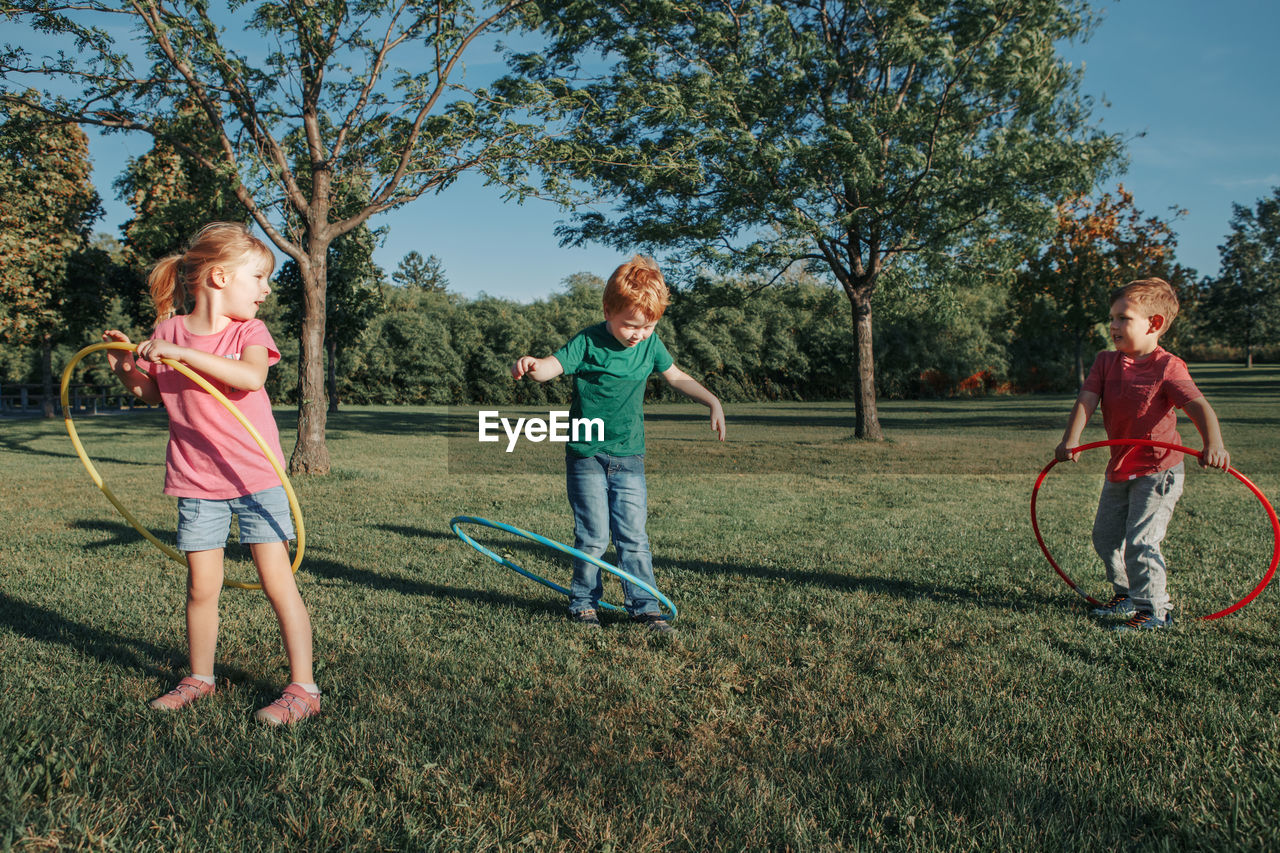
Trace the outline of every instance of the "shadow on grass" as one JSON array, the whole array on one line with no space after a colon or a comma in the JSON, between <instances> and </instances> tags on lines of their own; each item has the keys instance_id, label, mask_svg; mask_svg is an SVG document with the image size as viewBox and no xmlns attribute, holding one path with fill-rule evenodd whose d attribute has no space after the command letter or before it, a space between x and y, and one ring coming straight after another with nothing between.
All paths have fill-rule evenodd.
<instances>
[{"instance_id":1,"label":"shadow on grass","mask_svg":"<svg viewBox=\"0 0 1280 853\"><path fill-rule=\"evenodd\" d=\"M120 546L144 544L149 548L156 547L144 539L133 527L124 522L100 520L78 520L71 525L74 529L107 533L111 536L95 542L86 543L80 547L97 550ZM225 566L230 573L243 565L250 579L255 580L252 564L252 555L249 547L232 538L224 546ZM152 529L150 532L170 547L176 549L176 534L171 530L162 530ZM232 533L234 537L236 528L233 523Z\"/></svg>"},{"instance_id":2,"label":"shadow on grass","mask_svg":"<svg viewBox=\"0 0 1280 853\"><path fill-rule=\"evenodd\" d=\"M932 401L929 405L897 404L884 405L877 414L885 432L935 431L956 428L1018 429L1023 430L1060 429L1070 403L1046 402L1043 411L1028 411L1026 407L976 405L970 402ZM851 403L847 410L824 409L816 411L795 407L783 409L776 414L761 414L728 412L726 416L731 429L736 425L742 427L775 428L786 432L781 438L793 441L796 430L820 429L853 431L854 413ZM692 410L688 413L646 412L645 423L680 423L701 424L707 421L706 411Z\"/></svg>"},{"instance_id":3,"label":"shadow on grass","mask_svg":"<svg viewBox=\"0 0 1280 853\"><path fill-rule=\"evenodd\" d=\"M474 415L471 419L449 413L412 411L395 408L376 411L361 411L343 410L327 416L326 429L328 433L351 431L359 433L437 435L464 428L468 424L474 426Z\"/></svg>"},{"instance_id":4,"label":"shadow on grass","mask_svg":"<svg viewBox=\"0 0 1280 853\"><path fill-rule=\"evenodd\" d=\"M1109 802L1103 793L1078 784L1045 782L1018 768L1018 746L1007 748L1005 759L967 760L931 746L916 743L893 755L872 738L866 744L822 748L794 768L794 772L812 774L815 765L826 769L834 781L829 796L841 802L855 802L868 784L882 786L887 792L913 792L925 807L919 818L885 814L871 818L881 835L879 844L893 849L935 849L935 833L956 832L955 824L949 827L931 824L944 814L964 827L959 834L982 838L980 830L993 814L1014 815L1027 835L1003 838L998 846L1038 846L1044 849L1145 849L1158 839L1178 848L1180 837L1176 816L1154 805Z\"/></svg>"},{"instance_id":5,"label":"shadow on grass","mask_svg":"<svg viewBox=\"0 0 1280 853\"><path fill-rule=\"evenodd\" d=\"M747 564L655 557L653 561L655 571L680 571L698 574L749 577L815 586L839 592L863 592L894 597L907 601L923 598L933 601L950 603L965 601L978 606L1008 610L1026 609L1031 606L1062 606L1064 597L1022 592L1016 595L984 594L971 588L923 583L896 578L817 571L778 569ZM528 541L512 537L496 542L490 538L473 534L472 538L502 555L521 556L514 561L523 565L522 558L565 563L565 572L571 573L568 556ZM443 532L401 525L385 524L378 528L407 537L457 541L462 546L469 547L450 532ZM610 551L601 559L617 563Z\"/></svg>"},{"instance_id":6,"label":"shadow on grass","mask_svg":"<svg viewBox=\"0 0 1280 853\"><path fill-rule=\"evenodd\" d=\"M897 578L816 571L778 569L733 563L720 563L702 560L679 560L655 557L654 562L655 569L683 571L707 575L733 575L783 581L789 583L815 586L839 592L862 592L893 597L906 601L923 598L933 601L948 603L963 601L979 606L1004 610L1020 610L1032 605L1061 605L1063 598L1023 592L1016 595L984 594L971 588L918 582Z\"/></svg>"},{"instance_id":7,"label":"shadow on grass","mask_svg":"<svg viewBox=\"0 0 1280 853\"><path fill-rule=\"evenodd\" d=\"M561 614L564 607L542 601L481 590L441 585L402 577L382 574L354 567L332 560L308 558L305 563L305 570L316 577L344 581L363 588L385 590L407 595L460 600L489 605L503 605L522 609L534 615Z\"/></svg>"},{"instance_id":8,"label":"shadow on grass","mask_svg":"<svg viewBox=\"0 0 1280 853\"><path fill-rule=\"evenodd\" d=\"M67 452L39 449L30 446L30 442L44 438L43 435L24 438L8 435L0 439L0 451L7 451L20 454L35 455L59 459L79 459L69 439L66 444ZM92 447L86 447L86 453L93 462L123 465L151 467L161 463L159 459L152 461L123 459L96 453Z\"/></svg>"},{"instance_id":9,"label":"shadow on grass","mask_svg":"<svg viewBox=\"0 0 1280 853\"><path fill-rule=\"evenodd\" d=\"M0 626L20 635L42 643L57 643L107 664L120 665L162 680L170 680L175 670L186 663L185 650L173 647L161 647L145 641L124 637L102 629L75 622L54 611L19 599L0 591ZM169 661L168 666L160 665L155 661Z\"/></svg>"},{"instance_id":10,"label":"shadow on grass","mask_svg":"<svg viewBox=\"0 0 1280 853\"><path fill-rule=\"evenodd\" d=\"M71 527L75 529L109 534L110 538L105 538L94 542L86 543L81 547L96 549L102 549L122 545L128 545L143 541L143 537L131 526L126 523L101 520L79 520L72 523ZM168 537L167 545L174 546L173 537ZM166 537L151 531L164 541Z\"/></svg>"},{"instance_id":11,"label":"shadow on grass","mask_svg":"<svg viewBox=\"0 0 1280 853\"><path fill-rule=\"evenodd\" d=\"M0 627L38 642L59 644L102 663L133 670L155 679L162 685L170 685L186 668L188 663L186 647L164 647L139 639L126 637L103 629L73 621L53 610L27 602L0 591ZM219 676L252 689L265 696L279 689L270 680L251 673L238 666L218 661Z\"/></svg>"},{"instance_id":12,"label":"shadow on grass","mask_svg":"<svg viewBox=\"0 0 1280 853\"><path fill-rule=\"evenodd\" d=\"M405 525L379 524L376 528L408 538L419 538L439 540L454 541L464 544L448 527L443 531L438 531L425 528L413 527Z\"/></svg>"},{"instance_id":13,"label":"shadow on grass","mask_svg":"<svg viewBox=\"0 0 1280 853\"><path fill-rule=\"evenodd\" d=\"M853 412L851 403L848 411L813 410L798 406L785 408L778 414L735 414L731 411L725 415L730 427L735 424L747 426L773 426L789 429L851 429L853 424ZM703 425L709 421L706 408L698 407L686 412L646 411L644 417L646 423L687 423Z\"/></svg>"}]
</instances>

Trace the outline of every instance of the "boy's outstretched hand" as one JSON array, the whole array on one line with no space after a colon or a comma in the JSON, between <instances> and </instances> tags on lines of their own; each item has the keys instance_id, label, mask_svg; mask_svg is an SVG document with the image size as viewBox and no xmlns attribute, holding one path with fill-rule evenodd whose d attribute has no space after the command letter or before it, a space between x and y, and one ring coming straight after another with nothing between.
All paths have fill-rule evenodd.
<instances>
[{"instance_id":1,"label":"boy's outstretched hand","mask_svg":"<svg viewBox=\"0 0 1280 853\"><path fill-rule=\"evenodd\" d=\"M519 358L511 365L511 373L513 379L519 380L527 376L538 382L546 382L563 374L563 367L559 361L554 355L541 359L527 355Z\"/></svg>"},{"instance_id":2,"label":"boy's outstretched hand","mask_svg":"<svg viewBox=\"0 0 1280 853\"><path fill-rule=\"evenodd\" d=\"M536 366L537 360L534 356L523 356L516 360L511 367L511 372L513 379L520 380L525 374Z\"/></svg>"},{"instance_id":3,"label":"boy's outstretched hand","mask_svg":"<svg viewBox=\"0 0 1280 853\"><path fill-rule=\"evenodd\" d=\"M718 401L711 408L711 429L716 432L719 440L724 442L726 433L726 421L724 412Z\"/></svg>"}]
</instances>

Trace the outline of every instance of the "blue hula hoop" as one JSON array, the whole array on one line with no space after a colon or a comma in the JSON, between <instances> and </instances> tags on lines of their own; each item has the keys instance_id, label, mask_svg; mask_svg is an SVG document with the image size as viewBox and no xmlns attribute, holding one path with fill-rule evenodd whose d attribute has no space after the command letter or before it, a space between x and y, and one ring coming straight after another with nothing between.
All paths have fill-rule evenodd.
<instances>
[{"instance_id":1,"label":"blue hula hoop","mask_svg":"<svg viewBox=\"0 0 1280 853\"><path fill-rule=\"evenodd\" d=\"M451 529L461 540L498 563L528 578L568 596L570 592L567 588L546 579L505 558L480 544L459 528L463 524L474 524L507 532L553 549L565 554L591 563L627 582L653 595L668 610L667 619L674 620L678 615L678 610L672 601L654 587L619 568L567 545L511 525L482 518L462 515L454 517L450 522ZM623 610L624 608L602 601L601 607L611 610Z\"/></svg>"}]
</instances>

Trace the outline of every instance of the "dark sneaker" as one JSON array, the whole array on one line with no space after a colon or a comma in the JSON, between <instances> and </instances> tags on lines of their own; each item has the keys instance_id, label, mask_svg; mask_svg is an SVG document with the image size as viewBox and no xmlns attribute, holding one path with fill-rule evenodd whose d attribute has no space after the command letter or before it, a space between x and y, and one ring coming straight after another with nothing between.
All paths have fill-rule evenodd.
<instances>
[{"instance_id":1,"label":"dark sneaker","mask_svg":"<svg viewBox=\"0 0 1280 853\"><path fill-rule=\"evenodd\" d=\"M1127 594L1115 594L1103 606L1091 610L1094 616L1130 616L1136 611Z\"/></svg>"},{"instance_id":2,"label":"dark sneaker","mask_svg":"<svg viewBox=\"0 0 1280 853\"><path fill-rule=\"evenodd\" d=\"M1162 619L1157 619L1151 612L1138 610L1130 619L1120 624L1111 626L1110 630L1117 631L1129 631L1163 629L1172 627L1174 620L1172 610Z\"/></svg>"},{"instance_id":3,"label":"dark sneaker","mask_svg":"<svg viewBox=\"0 0 1280 853\"><path fill-rule=\"evenodd\" d=\"M571 611L569 615L572 621L585 625L598 628L601 627L601 623L595 610L589 608L578 611Z\"/></svg>"},{"instance_id":4,"label":"dark sneaker","mask_svg":"<svg viewBox=\"0 0 1280 853\"><path fill-rule=\"evenodd\" d=\"M632 621L638 624L645 625L650 631L661 634L672 633L674 630L665 617L655 613L644 613L633 617Z\"/></svg>"}]
</instances>

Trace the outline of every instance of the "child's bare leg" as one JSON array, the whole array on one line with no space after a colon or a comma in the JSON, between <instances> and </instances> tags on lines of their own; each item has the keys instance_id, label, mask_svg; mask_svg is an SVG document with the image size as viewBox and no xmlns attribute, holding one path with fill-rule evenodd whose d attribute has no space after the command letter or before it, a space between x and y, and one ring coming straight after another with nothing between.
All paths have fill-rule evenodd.
<instances>
[{"instance_id":1,"label":"child's bare leg","mask_svg":"<svg viewBox=\"0 0 1280 853\"><path fill-rule=\"evenodd\" d=\"M186 552L189 569L187 593L186 615L189 647L189 659L192 675L213 676L219 624L218 602L223 582L223 549Z\"/></svg>"},{"instance_id":2,"label":"child's bare leg","mask_svg":"<svg viewBox=\"0 0 1280 853\"><path fill-rule=\"evenodd\" d=\"M312 632L308 613L298 590L292 570L287 544L283 542L253 543L250 548L264 590L277 616L291 672L291 681L302 684L313 684L312 661Z\"/></svg>"}]
</instances>

